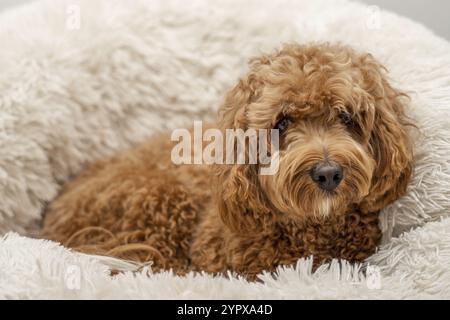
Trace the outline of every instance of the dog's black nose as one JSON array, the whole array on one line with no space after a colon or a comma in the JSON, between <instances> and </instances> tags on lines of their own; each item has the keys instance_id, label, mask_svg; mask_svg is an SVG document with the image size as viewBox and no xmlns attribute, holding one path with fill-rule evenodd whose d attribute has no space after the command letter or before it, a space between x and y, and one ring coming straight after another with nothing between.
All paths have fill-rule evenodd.
<instances>
[{"instance_id":1,"label":"dog's black nose","mask_svg":"<svg viewBox=\"0 0 450 320\"><path fill-rule=\"evenodd\" d=\"M335 190L343 179L343 170L341 166L337 162L331 161L324 161L316 164L310 173L312 179L318 186L320 188L327 191L331 191Z\"/></svg>"}]
</instances>

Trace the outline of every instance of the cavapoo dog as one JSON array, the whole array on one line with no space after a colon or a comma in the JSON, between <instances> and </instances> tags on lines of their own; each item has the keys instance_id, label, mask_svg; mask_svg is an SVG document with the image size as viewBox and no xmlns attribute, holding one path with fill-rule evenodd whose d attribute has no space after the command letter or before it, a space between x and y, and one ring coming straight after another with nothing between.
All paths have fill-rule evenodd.
<instances>
[{"instance_id":1,"label":"cavapoo dog","mask_svg":"<svg viewBox=\"0 0 450 320\"><path fill-rule=\"evenodd\" d=\"M44 238L55 240L80 251L151 262L153 271L172 269L180 275L193 270L217 273L233 271L253 281L261 271L273 271L278 265L293 265L301 257L313 256L315 267L333 257L355 262L362 261L374 252L381 236L378 221L379 211L405 194L412 169L412 154L407 130L410 123L403 110L407 96L391 86L386 77L385 69L369 54L361 54L346 46L338 44L287 44L277 51L251 60L249 70L227 94L219 111L217 126L220 130L233 129L279 129L279 169L273 176L258 174L259 164L175 165L171 160L172 142L169 135L159 135L130 150L92 164L73 181L67 184L59 196L47 209L42 234Z\"/></svg>"}]
</instances>

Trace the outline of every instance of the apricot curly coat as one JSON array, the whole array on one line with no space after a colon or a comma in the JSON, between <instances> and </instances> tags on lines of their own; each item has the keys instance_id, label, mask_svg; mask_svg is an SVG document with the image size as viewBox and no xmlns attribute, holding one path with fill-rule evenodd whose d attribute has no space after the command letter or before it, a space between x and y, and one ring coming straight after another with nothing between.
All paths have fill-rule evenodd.
<instances>
[{"instance_id":1,"label":"apricot curly coat","mask_svg":"<svg viewBox=\"0 0 450 320\"><path fill-rule=\"evenodd\" d=\"M78 177L66 186L58 198L48 206L42 233L43 237L57 241L81 251L144 261L153 261L152 270L172 269L181 274L192 270L219 273L231 270L254 280L262 270L272 271L279 265L292 265L301 257L313 255L315 266L333 257L360 262L374 252L381 235L378 225L378 212L405 193L412 169L412 157L406 128L410 124L404 113L404 94L392 87L386 79L384 68L369 54L359 54L347 46L327 44L289 44L274 53L253 59L249 71L227 94L219 113L218 128L265 129L275 128L282 118L288 126L280 137L280 163L278 172L271 176L258 175L259 165L173 165L170 156L173 145L168 134L156 137L128 151L91 165ZM342 182L331 192L319 188L309 173L319 161L333 161L341 165L343 172Z\"/></svg>"}]
</instances>

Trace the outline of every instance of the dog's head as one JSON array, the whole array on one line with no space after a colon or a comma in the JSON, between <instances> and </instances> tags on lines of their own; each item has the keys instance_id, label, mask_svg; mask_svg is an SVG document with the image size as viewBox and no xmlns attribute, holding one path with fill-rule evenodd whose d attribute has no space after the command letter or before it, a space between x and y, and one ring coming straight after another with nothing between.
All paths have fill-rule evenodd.
<instances>
[{"instance_id":1,"label":"dog's head","mask_svg":"<svg viewBox=\"0 0 450 320\"><path fill-rule=\"evenodd\" d=\"M412 169L412 157L406 127L409 123L404 113L403 102L405 95L392 87L386 79L384 68L369 54L358 54L349 47L327 44L301 45L286 45L276 53L252 59L249 73L241 78L236 86L228 92L219 114L220 129L279 129L280 138L279 171L273 175L259 175L259 164L227 165L218 167L218 195L219 209L223 222L233 230L242 232L256 230L279 219L295 219L301 221L305 218L344 214L351 206L357 206L361 211L375 212L393 202L405 193Z\"/></svg>"}]
</instances>

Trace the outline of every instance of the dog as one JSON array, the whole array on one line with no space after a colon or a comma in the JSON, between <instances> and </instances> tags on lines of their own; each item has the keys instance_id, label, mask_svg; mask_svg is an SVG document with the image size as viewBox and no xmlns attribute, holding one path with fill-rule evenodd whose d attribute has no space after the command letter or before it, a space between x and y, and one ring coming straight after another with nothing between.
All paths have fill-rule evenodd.
<instances>
[{"instance_id":1,"label":"dog","mask_svg":"<svg viewBox=\"0 0 450 320\"><path fill-rule=\"evenodd\" d=\"M248 71L226 95L220 108L216 127L223 132L227 129L276 129L279 134L279 169L274 175L262 175L257 172L261 164L176 165L171 162L171 153L174 143L167 134L161 134L130 150L96 162L65 186L60 194L48 207L43 224L42 237L53 240L80 251L142 261L152 261L152 271L173 270L180 275L193 271L223 274L231 271L254 281L262 271L274 272L279 265L294 265L299 258L313 256L314 268L334 258L361 263L377 249L381 236L378 220L379 212L405 194L413 168L411 143L407 130L413 124L404 112L409 97L388 83L386 69L369 54L360 53L345 45L324 43L298 44L284 44L274 52L252 59Z\"/></svg>"}]
</instances>

